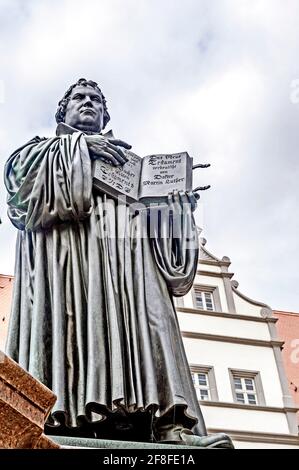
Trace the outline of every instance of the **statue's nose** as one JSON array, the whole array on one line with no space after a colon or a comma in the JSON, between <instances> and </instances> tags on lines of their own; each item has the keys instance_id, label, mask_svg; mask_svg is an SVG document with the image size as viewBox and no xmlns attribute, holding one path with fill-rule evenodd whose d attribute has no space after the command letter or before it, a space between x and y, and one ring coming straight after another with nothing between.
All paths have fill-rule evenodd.
<instances>
[{"instance_id":1,"label":"statue's nose","mask_svg":"<svg viewBox=\"0 0 299 470\"><path fill-rule=\"evenodd\" d=\"M89 96L86 96L84 101L83 102L84 106L92 106L92 102Z\"/></svg>"}]
</instances>

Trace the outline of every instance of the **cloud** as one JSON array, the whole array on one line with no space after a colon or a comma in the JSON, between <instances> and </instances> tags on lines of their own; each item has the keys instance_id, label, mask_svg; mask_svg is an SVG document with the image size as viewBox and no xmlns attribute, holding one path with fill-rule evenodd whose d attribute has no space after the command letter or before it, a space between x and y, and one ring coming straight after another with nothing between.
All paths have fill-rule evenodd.
<instances>
[{"instance_id":1,"label":"cloud","mask_svg":"<svg viewBox=\"0 0 299 470\"><path fill-rule=\"evenodd\" d=\"M7 156L20 144L38 134L51 135L55 128L54 115L57 103L68 86L80 76L97 80L102 86L112 118L111 124L116 134L133 145L133 149L141 155L156 152L186 150L199 161L212 163L212 168L197 173L195 184L212 184L212 189L202 195L201 212L198 218L208 242L208 248L218 256L229 255L242 291L280 309L299 311L297 295L298 289L298 176L299 105L292 104L290 97L292 80L299 78L298 45L299 3L295 0L221 0L162 0L126 0L86 0L0 1L1 71L0 79L4 87L4 102L0 104L0 169L1 173ZM0 252L0 272L12 273L15 231L5 216L5 190L2 184L0 192L1 239Z\"/></svg>"}]
</instances>

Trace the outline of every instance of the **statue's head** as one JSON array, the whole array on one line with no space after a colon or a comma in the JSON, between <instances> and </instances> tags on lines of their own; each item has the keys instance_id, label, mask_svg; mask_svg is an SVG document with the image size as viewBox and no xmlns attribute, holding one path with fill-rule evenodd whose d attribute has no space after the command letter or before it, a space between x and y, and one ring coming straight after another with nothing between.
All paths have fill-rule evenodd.
<instances>
[{"instance_id":1,"label":"statue's head","mask_svg":"<svg viewBox=\"0 0 299 470\"><path fill-rule=\"evenodd\" d=\"M55 116L57 123L63 122L79 130L87 132L93 132L97 133L104 129L110 118L107 108L105 98L96 82L82 78L81 78L67 90L63 97L59 102L57 111Z\"/></svg>"}]
</instances>

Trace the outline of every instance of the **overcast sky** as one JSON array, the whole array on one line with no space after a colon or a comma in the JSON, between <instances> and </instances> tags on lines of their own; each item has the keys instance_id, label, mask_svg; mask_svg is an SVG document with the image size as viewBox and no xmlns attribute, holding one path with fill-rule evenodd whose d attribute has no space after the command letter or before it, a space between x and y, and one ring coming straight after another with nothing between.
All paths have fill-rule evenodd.
<instances>
[{"instance_id":1,"label":"overcast sky","mask_svg":"<svg viewBox=\"0 0 299 470\"><path fill-rule=\"evenodd\" d=\"M196 214L209 250L218 257L229 256L232 262L231 268L240 284L240 291L277 309L299 311L299 47L299 0L14 0L0 0L0 170L2 175L5 161L14 149L36 135L52 136L55 131L55 114L57 102L71 83L82 77L97 81L105 94L112 119L107 128L113 128L114 134L133 145L133 150L142 156L151 153L188 151L198 162L211 162L212 168L200 171L195 183L211 184L212 188L203 194ZM1 180L0 191L0 273L12 274L14 269L14 248L16 231L6 217L5 189Z\"/></svg>"}]
</instances>

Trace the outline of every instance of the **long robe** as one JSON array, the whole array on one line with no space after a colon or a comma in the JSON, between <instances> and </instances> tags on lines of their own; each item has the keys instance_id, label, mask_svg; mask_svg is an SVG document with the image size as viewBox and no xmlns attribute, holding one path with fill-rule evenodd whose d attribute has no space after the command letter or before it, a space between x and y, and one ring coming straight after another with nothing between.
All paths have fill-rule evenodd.
<instances>
[{"instance_id":1,"label":"long robe","mask_svg":"<svg viewBox=\"0 0 299 470\"><path fill-rule=\"evenodd\" d=\"M121 408L131 413L152 408L158 418L179 407L184 411L184 425L204 436L206 431L187 362L172 297L185 295L192 285L196 270L198 253L197 246L187 247L187 234L196 234L191 209L179 217L181 235L171 238L172 223L166 218L151 238L145 234L145 211L132 215L128 206L122 206L120 211L115 200L100 192L95 193L92 187L92 164L83 132L75 132L70 135L58 135L52 138L35 138L14 152L8 160L5 169L5 182L8 193L8 215L18 230L13 301L6 350L11 357L56 394L57 400L50 418L53 424L61 424L63 420L70 427L79 427L83 420L96 421ZM161 235L165 227L170 228L170 238ZM174 219L177 211L174 205L173 209Z\"/></svg>"}]
</instances>

